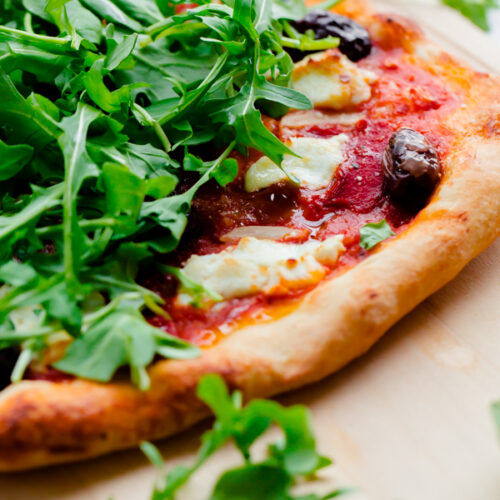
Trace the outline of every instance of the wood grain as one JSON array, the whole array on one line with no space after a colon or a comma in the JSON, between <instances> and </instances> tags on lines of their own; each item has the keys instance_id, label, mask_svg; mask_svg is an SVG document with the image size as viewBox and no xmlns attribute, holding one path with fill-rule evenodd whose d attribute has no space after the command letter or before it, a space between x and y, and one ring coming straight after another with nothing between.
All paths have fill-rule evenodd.
<instances>
[{"instance_id":1,"label":"wood grain","mask_svg":"<svg viewBox=\"0 0 500 500\"><path fill-rule=\"evenodd\" d=\"M322 451L336 458L337 466L328 470L320 489L341 483L358 486L364 492L348 498L423 500L500 500L500 449L488 406L495 399L500 398L500 240L475 260L452 282L421 305L399 323L365 356L335 376L282 398L285 403L305 403L311 408ZM115 500L140 500L148 498L155 472L138 451L129 451L85 463L46 470L0 477L0 499L5 500ZM380 2L381 9L403 12L423 26L429 36L458 57L485 71L500 73L500 48L458 15L441 7L412 5L407 1ZM206 498L207 489L219 470L237 462L236 454L225 448L195 480L183 498L191 500ZM161 445L169 466L192 459L204 426L198 427Z\"/></svg>"}]
</instances>

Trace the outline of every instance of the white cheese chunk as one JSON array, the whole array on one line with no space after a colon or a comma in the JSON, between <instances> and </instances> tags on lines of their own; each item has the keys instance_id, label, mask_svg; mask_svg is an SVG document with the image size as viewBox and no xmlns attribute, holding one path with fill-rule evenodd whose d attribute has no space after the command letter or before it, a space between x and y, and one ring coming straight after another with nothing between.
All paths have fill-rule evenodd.
<instances>
[{"instance_id":1,"label":"white cheese chunk","mask_svg":"<svg viewBox=\"0 0 500 500\"><path fill-rule=\"evenodd\" d=\"M337 50L329 50L308 56L295 65L292 77L294 88L309 97L314 106L339 110L355 106L371 98L371 84L377 80L376 73L360 68Z\"/></svg>"},{"instance_id":2,"label":"white cheese chunk","mask_svg":"<svg viewBox=\"0 0 500 500\"><path fill-rule=\"evenodd\" d=\"M40 319L36 312L41 313L42 311L39 307L31 306L25 306L17 309L13 311L9 314L9 318L17 332L26 332L40 328Z\"/></svg>"},{"instance_id":3,"label":"white cheese chunk","mask_svg":"<svg viewBox=\"0 0 500 500\"><path fill-rule=\"evenodd\" d=\"M345 251L343 243L343 235L335 235L323 241L312 240L299 244L290 244L250 237L242 238L237 245L228 248L219 253L200 256L195 255L190 258L183 269L185 274L194 281L219 294L225 299L248 296L260 292L270 295L280 294L318 283L336 263L341 253ZM182 302L190 302L181 289L178 299Z\"/></svg>"},{"instance_id":4,"label":"white cheese chunk","mask_svg":"<svg viewBox=\"0 0 500 500\"><path fill-rule=\"evenodd\" d=\"M285 155L282 165L284 170L299 180L300 186L315 190L327 187L344 159L343 149L348 137L344 133L330 138L292 137L288 143L290 149L300 157ZM250 192L262 189L280 181L288 179L287 175L267 157L262 157L251 165L245 176L245 189Z\"/></svg>"}]
</instances>

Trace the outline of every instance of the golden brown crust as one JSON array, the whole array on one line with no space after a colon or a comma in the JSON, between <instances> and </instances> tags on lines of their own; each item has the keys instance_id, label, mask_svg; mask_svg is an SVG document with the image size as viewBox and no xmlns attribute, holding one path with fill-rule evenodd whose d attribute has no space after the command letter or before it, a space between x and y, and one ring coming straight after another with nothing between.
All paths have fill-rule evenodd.
<instances>
[{"instance_id":1,"label":"golden brown crust","mask_svg":"<svg viewBox=\"0 0 500 500\"><path fill-rule=\"evenodd\" d=\"M450 87L465 91L465 103L446 122L456 137L446 161L446 176L432 200L405 232L384 244L366 260L325 282L309 293L292 313L274 321L242 328L204 352L200 359L184 361L161 361L150 368L152 389L144 394L126 383L100 384L81 380L58 383L42 381L25 381L0 392L0 470L13 470L82 459L134 445L142 439L154 439L178 432L206 415L206 410L193 394L200 375L211 372L220 373L232 387L242 388L247 397L267 397L317 380L333 372L364 352L394 323L424 299L454 277L469 261L493 242L500 233L500 95L498 80L459 67L449 57L440 54L423 40L417 29L392 17L376 16L370 23L374 36L391 44L400 39L408 52L414 52L439 74L443 75ZM367 12L356 7L356 17L366 18ZM469 90L467 82L474 76L474 85Z\"/></svg>"}]
</instances>

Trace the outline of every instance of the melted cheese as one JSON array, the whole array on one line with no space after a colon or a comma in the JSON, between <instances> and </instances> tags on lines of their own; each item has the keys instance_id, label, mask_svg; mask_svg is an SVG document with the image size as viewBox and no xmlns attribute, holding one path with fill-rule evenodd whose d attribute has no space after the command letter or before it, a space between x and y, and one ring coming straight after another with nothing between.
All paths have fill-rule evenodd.
<instances>
[{"instance_id":1,"label":"melted cheese","mask_svg":"<svg viewBox=\"0 0 500 500\"><path fill-rule=\"evenodd\" d=\"M288 144L292 151L300 156L285 155L282 165L284 170L299 180L300 186L315 190L327 187L344 159L343 149L348 137L344 134L325 139L306 137L296 137L289 140ZM250 166L245 176L245 189L250 192L262 189L280 181L288 179L287 175L267 157L262 157Z\"/></svg>"},{"instance_id":2,"label":"melted cheese","mask_svg":"<svg viewBox=\"0 0 500 500\"><path fill-rule=\"evenodd\" d=\"M294 88L309 97L314 106L339 110L355 106L371 98L371 84L375 82L378 77L372 72L359 68L337 50L329 50L308 56L296 64L292 76Z\"/></svg>"},{"instance_id":3,"label":"melted cheese","mask_svg":"<svg viewBox=\"0 0 500 500\"><path fill-rule=\"evenodd\" d=\"M188 277L227 299L246 296L261 292L270 295L282 294L318 283L336 263L341 253L345 251L343 243L343 235L335 235L323 241L311 240L301 244L290 244L250 237L242 238L236 246L230 247L219 253L190 257L183 270ZM178 299L183 303L189 302L189 298L182 294L182 289Z\"/></svg>"}]
</instances>

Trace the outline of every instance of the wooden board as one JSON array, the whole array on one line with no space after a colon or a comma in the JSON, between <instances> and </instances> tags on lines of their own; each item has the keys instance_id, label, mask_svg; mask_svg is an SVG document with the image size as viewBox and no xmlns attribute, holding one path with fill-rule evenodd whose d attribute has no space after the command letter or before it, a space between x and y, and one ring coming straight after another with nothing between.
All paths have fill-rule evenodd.
<instances>
[{"instance_id":1,"label":"wooden board","mask_svg":"<svg viewBox=\"0 0 500 500\"><path fill-rule=\"evenodd\" d=\"M321 488L341 483L359 487L363 492L348 498L423 500L500 500L500 450L488 406L494 399L500 399L500 240L470 264L455 280L416 309L391 330L368 354L339 373L319 383L281 398L284 403L305 403L311 408L322 451L336 459L337 465L327 470ZM85 463L46 470L0 477L0 500L10 500L140 500L148 499L155 472L139 451L132 450ZM458 15L441 7L409 5L410 1L394 0L383 9L404 12L426 28L429 36L469 63L487 71L500 73L500 48ZM205 499L218 470L237 463L237 455L228 447L217 455L193 482L183 498L190 500ZM161 448L169 465L192 460L204 425L162 443Z\"/></svg>"}]
</instances>

